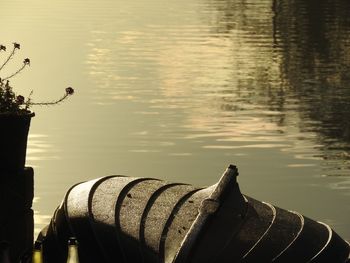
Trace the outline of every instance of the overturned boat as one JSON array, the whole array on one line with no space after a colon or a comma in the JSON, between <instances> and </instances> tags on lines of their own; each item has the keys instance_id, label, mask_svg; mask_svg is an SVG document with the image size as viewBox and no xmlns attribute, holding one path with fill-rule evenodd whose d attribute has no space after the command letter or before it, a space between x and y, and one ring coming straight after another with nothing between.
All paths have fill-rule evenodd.
<instances>
[{"instance_id":1,"label":"overturned boat","mask_svg":"<svg viewBox=\"0 0 350 263\"><path fill-rule=\"evenodd\" d=\"M349 262L350 244L342 239L326 224L314 221L296 212L284 210L267 203L258 201L241 193L237 181L238 172L236 166L230 165L216 184L205 189L182 183L171 183L151 178L140 178L120 176L109 176L77 184L67 192L61 204L56 210L50 223L39 236L43 244L43 252L46 262L65 262L67 253L67 240L73 235L79 240L79 252L80 262L118 262L131 263L135 262L154 263L189 263L278 262L289 263L320 262Z\"/></svg>"}]
</instances>

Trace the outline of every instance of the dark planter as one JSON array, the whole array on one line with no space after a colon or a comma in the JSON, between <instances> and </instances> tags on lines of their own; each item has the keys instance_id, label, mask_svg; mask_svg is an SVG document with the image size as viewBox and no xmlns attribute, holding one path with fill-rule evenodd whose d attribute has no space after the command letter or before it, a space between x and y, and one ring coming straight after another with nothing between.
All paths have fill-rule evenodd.
<instances>
[{"instance_id":1,"label":"dark planter","mask_svg":"<svg viewBox=\"0 0 350 263\"><path fill-rule=\"evenodd\" d=\"M20 171L24 169L26 156L27 140L30 124L31 119L34 115L34 113L22 114L0 114L0 170L5 171L13 172Z\"/></svg>"}]
</instances>

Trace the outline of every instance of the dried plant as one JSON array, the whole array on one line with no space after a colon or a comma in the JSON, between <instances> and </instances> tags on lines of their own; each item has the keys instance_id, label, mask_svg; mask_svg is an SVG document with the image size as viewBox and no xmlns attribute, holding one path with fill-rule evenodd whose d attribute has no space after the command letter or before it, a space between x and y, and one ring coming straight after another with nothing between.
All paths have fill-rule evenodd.
<instances>
[{"instance_id":1,"label":"dried plant","mask_svg":"<svg viewBox=\"0 0 350 263\"><path fill-rule=\"evenodd\" d=\"M30 107L34 105L42 105L46 106L51 105L55 105L65 100L74 93L74 89L70 87L65 89L65 94L60 98L54 101L50 102L34 102L30 99L33 92L32 90L27 98L23 96L15 93L11 85L9 80L17 75L23 71L26 67L30 66L30 58L25 58L22 65L14 72L4 78L0 77L0 114L26 114L31 112ZM5 58L4 62L0 63L0 72L2 71L15 55L16 51L20 49L20 44L16 43L13 43L13 47L9 55ZM7 49L6 46L0 44L0 54L5 53Z\"/></svg>"}]
</instances>

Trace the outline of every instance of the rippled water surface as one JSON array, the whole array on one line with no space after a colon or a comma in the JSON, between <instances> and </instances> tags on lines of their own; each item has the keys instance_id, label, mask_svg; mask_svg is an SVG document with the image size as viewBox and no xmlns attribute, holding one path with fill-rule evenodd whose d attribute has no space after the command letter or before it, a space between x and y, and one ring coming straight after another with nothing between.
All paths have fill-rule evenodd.
<instances>
[{"instance_id":1,"label":"rippled water surface","mask_svg":"<svg viewBox=\"0 0 350 263\"><path fill-rule=\"evenodd\" d=\"M57 107L35 108L36 116L33 120L30 134L27 163L35 168L35 209L36 233L46 224L68 188L74 183L110 174L154 177L200 185L214 184L229 163L237 164L240 172L239 183L244 193L284 208L299 211L312 218L328 223L343 237L350 239L350 34L350 5L349 1L313 0L309 1L197 0L157 1L93 0L31 0L6 0L1 3L1 43L9 45L16 40L23 45L13 64L28 56L33 61L30 69L13 80L12 84L25 94L34 89L33 100L40 101L58 97L66 86L76 87L76 94L69 102Z\"/></svg>"}]
</instances>

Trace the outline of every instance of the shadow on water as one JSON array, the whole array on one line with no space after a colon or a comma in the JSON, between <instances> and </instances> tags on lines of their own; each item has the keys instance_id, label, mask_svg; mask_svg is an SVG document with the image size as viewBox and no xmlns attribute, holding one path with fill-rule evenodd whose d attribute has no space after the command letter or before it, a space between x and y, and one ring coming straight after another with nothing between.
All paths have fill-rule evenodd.
<instances>
[{"instance_id":1,"label":"shadow on water","mask_svg":"<svg viewBox=\"0 0 350 263\"><path fill-rule=\"evenodd\" d=\"M249 50L250 56L244 57L250 64L249 68L242 69L242 74L234 75L238 80L239 85L250 91L243 96L235 90L231 92L237 94L242 99L263 105L272 111L281 113L269 118L279 126L287 128L294 125L298 127L300 134L307 133L313 133L317 136L309 138L320 152L324 173L328 176L349 176L350 164L350 77L349 73L350 65L350 1L319 0L303 1L299 0L285 1L262 1L258 3L251 1L222 1L212 3L208 6L216 6L215 15L211 18L213 26L213 32L220 37L229 37L240 46L240 51ZM237 101L224 101L222 108L237 110L233 105ZM290 115L291 109L297 116L297 121L290 122L286 121L286 115ZM245 56L241 52L238 56Z\"/></svg>"}]
</instances>

